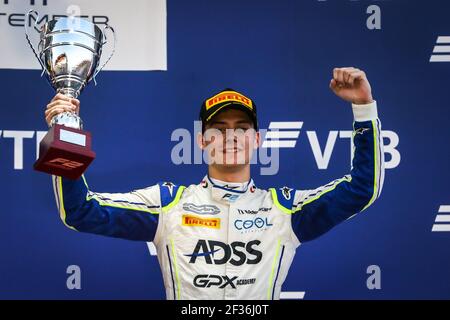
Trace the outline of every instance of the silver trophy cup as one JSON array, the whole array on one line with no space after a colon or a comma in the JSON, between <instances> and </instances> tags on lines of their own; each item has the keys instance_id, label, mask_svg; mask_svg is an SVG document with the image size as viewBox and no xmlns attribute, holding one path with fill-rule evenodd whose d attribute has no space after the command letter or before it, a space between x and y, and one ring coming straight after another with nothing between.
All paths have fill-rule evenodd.
<instances>
[{"instance_id":1,"label":"silver trophy cup","mask_svg":"<svg viewBox=\"0 0 450 320\"><path fill-rule=\"evenodd\" d=\"M36 50L30 39L28 27L31 14L38 15L36 11L30 10L26 16L25 29L26 38L31 48L42 68L42 76L44 72L50 84L57 92L72 98L77 98L86 85L93 79L96 85L96 76L109 61L115 52L116 36L113 28L107 25L103 30L96 25L86 20L75 17L61 18L49 21L40 28L40 40ZM42 141L40 147L40 157L34 166L36 170L72 178L76 178L80 176L95 157L95 153L90 150L91 140L91 134L83 130L82 119L75 112L64 112L55 116L51 121L51 128ZM102 53L102 49L107 42L106 31L111 31L114 40L112 52L100 67L100 60ZM38 29L36 23L40 19L36 17L34 28Z\"/></svg>"},{"instance_id":2,"label":"silver trophy cup","mask_svg":"<svg viewBox=\"0 0 450 320\"><path fill-rule=\"evenodd\" d=\"M61 18L47 22L42 26L40 34L40 40L36 51L30 40L28 29L29 14L34 14L38 15L36 11L30 10L27 15L25 26L26 37L31 48L43 69L43 74L45 73L50 84L57 92L76 99L89 81L93 80L96 85L96 76L110 60L115 50L116 36L113 28L108 25L102 30L96 25L86 20L75 17ZM56 123L75 128L82 129L82 121L75 113L65 112L55 116L52 120L52 125ZM99 64L103 46L107 43L106 30L110 30L113 35L114 41L112 53L100 68ZM35 21L39 21L38 16Z\"/></svg>"}]
</instances>

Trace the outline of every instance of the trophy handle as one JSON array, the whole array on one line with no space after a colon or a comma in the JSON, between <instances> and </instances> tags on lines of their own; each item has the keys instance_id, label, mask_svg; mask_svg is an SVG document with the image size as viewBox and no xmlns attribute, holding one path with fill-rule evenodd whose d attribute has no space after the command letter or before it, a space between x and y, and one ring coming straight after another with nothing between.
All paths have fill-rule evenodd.
<instances>
[{"instance_id":1,"label":"trophy handle","mask_svg":"<svg viewBox=\"0 0 450 320\"><path fill-rule=\"evenodd\" d=\"M113 43L113 47L112 51L110 55L107 59L95 72L93 76L94 84L97 85L96 79L96 75L103 69L110 60L114 54L117 40L117 37L114 28L108 25L106 25L102 32L105 40L102 45L105 45L108 41L106 34L106 30L108 30L109 29L112 33L114 41Z\"/></svg>"},{"instance_id":2,"label":"trophy handle","mask_svg":"<svg viewBox=\"0 0 450 320\"><path fill-rule=\"evenodd\" d=\"M36 26L39 19L39 13L36 11L32 9L28 11L27 15L26 13L25 30L25 35L29 45L31 48L35 56L39 62L41 66L42 70L41 77L42 77L45 71L45 69L44 65L42 61L38 55L29 37L29 33L28 28L29 17L31 13L35 13L37 16L34 26Z\"/></svg>"}]
</instances>

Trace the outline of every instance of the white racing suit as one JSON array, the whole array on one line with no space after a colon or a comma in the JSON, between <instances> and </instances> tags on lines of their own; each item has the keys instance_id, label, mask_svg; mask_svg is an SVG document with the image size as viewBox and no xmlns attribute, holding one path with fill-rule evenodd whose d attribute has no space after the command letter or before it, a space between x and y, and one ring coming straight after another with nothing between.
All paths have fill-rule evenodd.
<instances>
[{"instance_id":1,"label":"white racing suit","mask_svg":"<svg viewBox=\"0 0 450 320\"><path fill-rule=\"evenodd\" d=\"M279 299L281 290L297 248L301 243L316 238L341 222L368 208L380 195L384 179L383 142L381 135L381 125L377 115L376 102L370 104L353 106L355 120L353 134L354 154L351 173L313 190L299 190L289 187L276 187L266 190L258 189L251 179L241 191L214 184L207 175L199 184L183 186L163 181L150 187L126 193L98 193L90 191L84 176L76 181L54 176L53 183L60 215L65 225L74 230L138 241L154 241L165 284L167 299Z\"/></svg>"}]
</instances>

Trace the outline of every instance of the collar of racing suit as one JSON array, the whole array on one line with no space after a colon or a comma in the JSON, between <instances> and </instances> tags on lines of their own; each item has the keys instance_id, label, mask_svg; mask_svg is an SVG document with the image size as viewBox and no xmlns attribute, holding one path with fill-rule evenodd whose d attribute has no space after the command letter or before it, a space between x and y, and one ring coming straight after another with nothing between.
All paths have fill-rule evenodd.
<instances>
[{"instance_id":1,"label":"collar of racing suit","mask_svg":"<svg viewBox=\"0 0 450 320\"><path fill-rule=\"evenodd\" d=\"M204 188L208 188L211 192L211 197L215 200L226 203L231 203L235 202L248 193L253 193L256 188L252 179L246 182L242 183L238 183L226 182L216 179L210 177L207 174L202 180L201 184Z\"/></svg>"}]
</instances>

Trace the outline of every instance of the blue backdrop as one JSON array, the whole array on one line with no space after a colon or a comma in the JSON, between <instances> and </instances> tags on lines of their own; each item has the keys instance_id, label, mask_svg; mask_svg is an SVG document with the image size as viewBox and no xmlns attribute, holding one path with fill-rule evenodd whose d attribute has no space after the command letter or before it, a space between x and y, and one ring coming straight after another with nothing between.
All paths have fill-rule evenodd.
<instances>
[{"instance_id":1,"label":"blue backdrop","mask_svg":"<svg viewBox=\"0 0 450 320\"><path fill-rule=\"evenodd\" d=\"M237 1L167 0L168 71L140 72L105 71L99 75L97 88L91 85L81 95L81 113L86 129L92 132L97 157L86 174L90 187L97 192L123 192L168 180L183 184L198 183L206 171L206 164L174 165L171 160L171 149L178 143L170 138L176 128L186 128L192 132L201 101L221 89L231 87L252 97L259 108L260 128L268 128L270 121L304 121L296 147L280 150L281 165L276 175L262 176L258 164L252 168L254 181L261 188L283 185L293 185L299 188L314 188L350 172L350 140L337 137L327 169L319 169L306 132L315 131L323 153L330 131L352 130L352 107L335 96L328 87L333 67L354 66L366 70L384 129L400 139L396 149L402 158L392 168L388 168L381 198L363 214L339 226L320 238L300 247L282 291L305 291L305 299L450 298L450 232L431 232L440 206L450 205L449 180L449 63L431 63L430 58L439 36L450 36L449 1L371 1L261 0ZM0 298L46 298L68 299L119 298L160 299L165 297L157 258L150 255L146 244L73 232L65 227L59 219L49 176L32 170L36 154L36 131L45 131L44 108L54 93L37 71L0 70L1 105L0 110L0 130L29 131L35 135L23 141L23 169L14 168L14 140L0 135L0 193L2 207L0 211ZM68 265L77 265L81 268L82 290L68 290L66 285ZM381 290L369 290L366 285L369 265L378 265L381 271ZM371 15L365 11L371 4L381 8L381 29L369 30L365 22ZM146 35L137 29L135 36ZM386 162L391 161L391 155L386 153Z\"/></svg>"}]
</instances>

